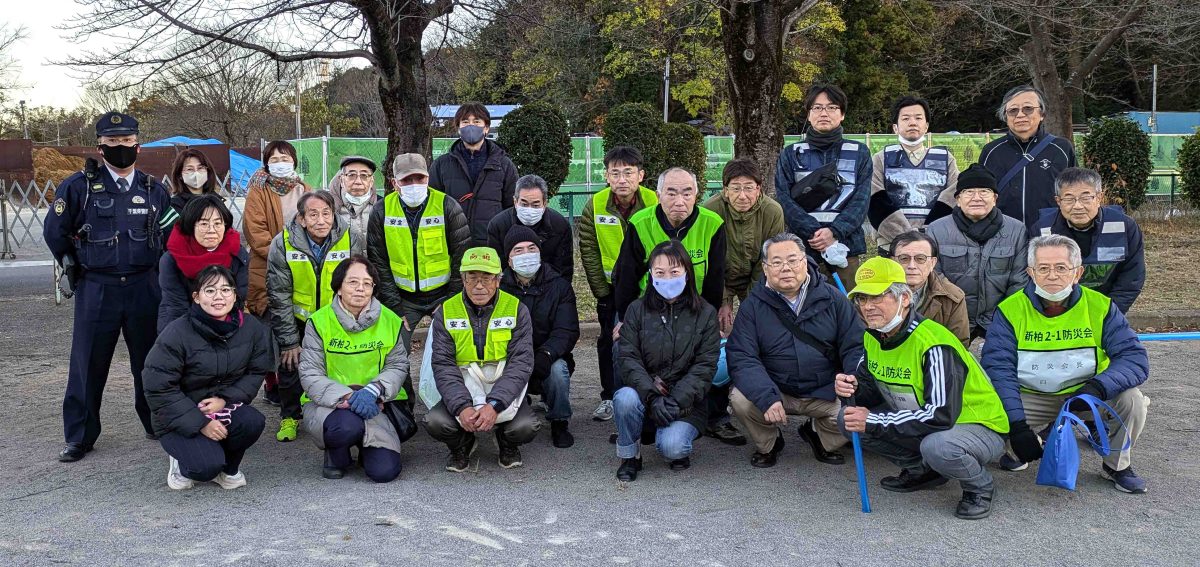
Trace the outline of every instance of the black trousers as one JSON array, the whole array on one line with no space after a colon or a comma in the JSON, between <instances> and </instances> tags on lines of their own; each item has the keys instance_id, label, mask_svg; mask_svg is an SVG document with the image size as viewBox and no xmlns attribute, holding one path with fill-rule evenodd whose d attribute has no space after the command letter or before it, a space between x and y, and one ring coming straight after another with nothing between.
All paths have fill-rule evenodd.
<instances>
[{"instance_id":1,"label":"black trousers","mask_svg":"<svg viewBox=\"0 0 1200 567\"><path fill-rule=\"evenodd\" d=\"M351 447L358 447L364 470L369 479L379 483L389 482L398 477L401 471L400 453L385 448L377 447L363 447L362 443L365 432L365 421L350 409L335 409L323 422L323 437L327 462L332 466L342 469L348 469L352 464Z\"/></svg>"},{"instance_id":2,"label":"black trousers","mask_svg":"<svg viewBox=\"0 0 1200 567\"><path fill-rule=\"evenodd\" d=\"M434 439L444 443L452 450L465 446L469 443L474 433L465 431L459 424L455 416L451 416L444 403L439 402L424 417L425 428ZM511 421L495 424L494 430L499 446L514 446L528 443L533 440L541 426L527 400L519 408Z\"/></svg>"},{"instance_id":3,"label":"black trousers","mask_svg":"<svg viewBox=\"0 0 1200 567\"><path fill-rule=\"evenodd\" d=\"M222 441L214 441L199 433L191 437L172 432L160 436L160 442L165 451L179 462L181 474L190 479L203 482L211 481L221 472L231 475L237 473L245 453L258 439L265 427L265 416L252 406L244 404L232 412L230 416L231 423L227 426L228 436Z\"/></svg>"},{"instance_id":4,"label":"black trousers","mask_svg":"<svg viewBox=\"0 0 1200 567\"><path fill-rule=\"evenodd\" d=\"M277 371L278 381L278 389L280 401L280 418L287 418L300 419L302 415L300 399L303 391L299 376L298 369L285 370L281 365Z\"/></svg>"},{"instance_id":5,"label":"black trousers","mask_svg":"<svg viewBox=\"0 0 1200 567\"><path fill-rule=\"evenodd\" d=\"M598 319L600 326L600 331L597 338L596 347L599 364L602 400L612 400L615 391L620 387L617 383L614 368L613 346L614 342L612 336L615 325L615 308L613 304L613 297L610 293L607 297L597 299L596 306Z\"/></svg>"}]
</instances>

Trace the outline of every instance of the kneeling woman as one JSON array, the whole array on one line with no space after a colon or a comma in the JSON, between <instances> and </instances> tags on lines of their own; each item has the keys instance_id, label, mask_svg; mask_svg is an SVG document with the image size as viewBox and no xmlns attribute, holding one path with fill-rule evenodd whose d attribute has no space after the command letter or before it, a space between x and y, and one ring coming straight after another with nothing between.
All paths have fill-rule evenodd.
<instances>
[{"instance_id":1,"label":"kneeling woman","mask_svg":"<svg viewBox=\"0 0 1200 567\"><path fill-rule=\"evenodd\" d=\"M629 306L620 329L618 365L624 386L615 393L613 402L618 433L617 454L622 459L616 478L625 481L634 481L642 467L639 439L652 437L660 454L669 460L672 471L689 468L693 441L706 424L706 395L715 373L720 349L716 312L698 293L691 259L682 244L673 240L655 246L649 257L650 281L643 296Z\"/></svg>"},{"instance_id":2,"label":"kneeling woman","mask_svg":"<svg viewBox=\"0 0 1200 567\"><path fill-rule=\"evenodd\" d=\"M265 425L265 417L249 404L261 387L265 374L273 370L274 362L270 332L257 318L245 315L234 306L237 302L235 276L224 266L209 266L200 270L192 281L192 304L186 316L176 319L163 329L147 358L143 377L146 398L152 412L154 431L171 459L167 485L174 490L190 489L195 481L213 481L226 490L247 484L239 466L246 450L256 442Z\"/></svg>"},{"instance_id":3,"label":"kneeling woman","mask_svg":"<svg viewBox=\"0 0 1200 567\"><path fill-rule=\"evenodd\" d=\"M305 428L325 454L323 477L331 479L342 478L352 464L351 447L359 446L359 459L368 478L376 482L391 482L401 472L400 449L402 439L396 428L416 432L403 387L408 375L408 351L400 336L404 321L374 298L379 280L377 271L363 256L353 256L340 264L332 274L333 301L312 315L306 325L299 367L301 383L305 392L302 402Z\"/></svg>"}]
</instances>

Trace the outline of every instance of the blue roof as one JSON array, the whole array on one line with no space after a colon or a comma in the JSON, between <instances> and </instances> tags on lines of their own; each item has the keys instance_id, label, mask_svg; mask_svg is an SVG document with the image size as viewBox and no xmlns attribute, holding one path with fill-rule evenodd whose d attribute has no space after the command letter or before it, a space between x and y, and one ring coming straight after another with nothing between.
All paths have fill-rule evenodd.
<instances>
[{"instance_id":1,"label":"blue roof","mask_svg":"<svg viewBox=\"0 0 1200 567\"><path fill-rule=\"evenodd\" d=\"M192 146L205 145L218 145L224 143L216 139L203 139L189 138L185 136L175 136L143 144L140 145L143 147L160 147L180 145Z\"/></svg>"},{"instance_id":2,"label":"blue roof","mask_svg":"<svg viewBox=\"0 0 1200 567\"><path fill-rule=\"evenodd\" d=\"M1196 132L1196 128L1200 126L1200 112L1157 112L1157 134L1179 134L1190 135ZM1150 132L1148 122L1151 113L1143 111L1131 111L1124 114L1139 124L1145 132Z\"/></svg>"},{"instance_id":3,"label":"blue roof","mask_svg":"<svg viewBox=\"0 0 1200 567\"><path fill-rule=\"evenodd\" d=\"M435 119L452 119L455 115L461 105L431 105L431 111ZM484 105L493 120L502 118L510 112L522 105Z\"/></svg>"},{"instance_id":4,"label":"blue roof","mask_svg":"<svg viewBox=\"0 0 1200 567\"><path fill-rule=\"evenodd\" d=\"M235 194L241 194L245 192L247 183L253 174L263 166L259 160L234 151L229 150L230 173L229 180L230 190ZM224 144L218 139L200 139L183 136L175 136L143 144L142 147L167 147L179 145L190 146L215 145Z\"/></svg>"}]
</instances>

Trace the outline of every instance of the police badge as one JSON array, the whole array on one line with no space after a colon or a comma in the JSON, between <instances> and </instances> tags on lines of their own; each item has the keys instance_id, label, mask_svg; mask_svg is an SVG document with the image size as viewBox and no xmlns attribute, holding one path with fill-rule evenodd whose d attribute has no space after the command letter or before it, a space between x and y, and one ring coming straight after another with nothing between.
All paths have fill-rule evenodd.
<instances>
[{"instance_id":1,"label":"police badge","mask_svg":"<svg viewBox=\"0 0 1200 567\"><path fill-rule=\"evenodd\" d=\"M57 198L54 204L54 211L56 215L60 216L64 213L65 209L65 201L61 198Z\"/></svg>"}]
</instances>

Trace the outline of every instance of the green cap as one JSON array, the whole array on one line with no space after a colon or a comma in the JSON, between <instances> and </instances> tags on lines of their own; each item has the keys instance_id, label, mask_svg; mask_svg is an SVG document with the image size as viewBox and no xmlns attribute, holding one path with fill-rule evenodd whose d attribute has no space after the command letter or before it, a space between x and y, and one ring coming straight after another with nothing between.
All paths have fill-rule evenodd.
<instances>
[{"instance_id":1,"label":"green cap","mask_svg":"<svg viewBox=\"0 0 1200 567\"><path fill-rule=\"evenodd\" d=\"M489 247L474 247L465 251L460 266L460 273L471 271L483 272L493 274L500 274L502 270L499 254L493 249Z\"/></svg>"},{"instance_id":2,"label":"green cap","mask_svg":"<svg viewBox=\"0 0 1200 567\"><path fill-rule=\"evenodd\" d=\"M863 263L858 269L855 277L856 285L847 295L852 296L859 294L874 296L882 295L891 285L898 283L904 284L907 280L904 270L898 263L891 259L880 257L872 257Z\"/></svg>"}]
</instances>

